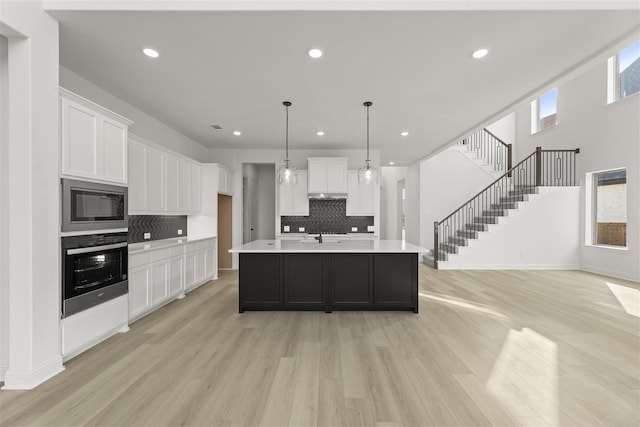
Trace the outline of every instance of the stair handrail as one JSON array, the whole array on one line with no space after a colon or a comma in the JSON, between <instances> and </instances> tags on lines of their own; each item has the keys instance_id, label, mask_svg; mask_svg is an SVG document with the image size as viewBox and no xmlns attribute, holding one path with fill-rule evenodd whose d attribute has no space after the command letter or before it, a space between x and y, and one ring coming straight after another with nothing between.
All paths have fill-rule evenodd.
<instances>
[{"instance_id":1,"label":"stair handrail","mask_svg":"<svg viewBox=\"0 0 640 427\"><path fill-rule=\"evenodd\" d=\"M508 196L511 189L504 191L506 187L523 189L547 185L554 186L554 180L563 180L555 186L575 185L576 179L575 156L581 149L557 150L544 150L537 146L535 151L488 185L442 220L434 222L434 247L433 252L434 266L437 270L440 256L440 226L458 214L466 207L473 207L472 216L477 214L475 208L482 209L487 209L491 212L494 210L492 206L496 200L490 198L482 200L482 203L474 203L489 190L493 188L500 188L499 196ZM545 163L550 163L553 168L544 168ZM566 178L564 174L568 170L572 176ZM525 193L524 191L520 193L516 192L515 198ZM495 219L495 216L488 216L491 220ZM466 217L458 222L463 223ZM543 177L547 178L543 185ZM499 182L506 185L498 186ZM512 178L511 182L506 180ZM473 232L474 228L468 231ZM533 165L534 172L531 171Z\"/></svg>"},{"instance_id":2,"label":"stair handrail","mask_svg":"<svg viewBox=\"0 0 640 427\"><path fill-rule=\"evenodd\" d=\"M475 152L479 157L483 158L497 170L502 170L507 171L512 168L512 160L513 156L512 145L506 143L486 128L481 128L459 140L456 144L467 146L467 151ZM487 138L484 134L489 137Z\"/></svg>"}]
</instances>

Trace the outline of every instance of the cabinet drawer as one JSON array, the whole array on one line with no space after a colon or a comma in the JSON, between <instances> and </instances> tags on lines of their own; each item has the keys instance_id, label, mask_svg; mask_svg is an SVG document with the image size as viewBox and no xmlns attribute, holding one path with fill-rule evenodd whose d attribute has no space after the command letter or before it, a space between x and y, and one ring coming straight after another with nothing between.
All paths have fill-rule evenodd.
<instances>
[{"instance_id":1,"label":"cabinet drawer","mask_svg":"<svg viewBox=\"0 0 640 427\"><path fill-rule=\"evenodd\" d=\"M129 269L133 268L151 263L152 261L151 252L145 252L136 254L132 255L129 255L128 259Z\"/></svg>"},{"instance_id":2,"label":"cabinet drawer","mask_svg":"<svg viewBox=\"0 0 640 427\"><path fill-rule=\"evenodd\" d=\"M197 250L204 250L214 246L213 244L213 240L211 239L207 240L205 240L197 242Z\"/></svg>"},{"instance_id":3,"label":"cabinet drawer","mask_svg":"<svg viewBox=\"0 0 640 427\"><path fill-rule=\"evenodd\" d=\"M185 252L185 245L183 244L176 246L170 248L171 257L180 256L184 254Z\"/></svg>"},{"instance_id":4,"label":"cabinet drawer","mask_svg":"<svg viewBox=\"0 0 640 427\"><path fill-rule=\"evenodd\" d=\"M170 247L165 249L160 249L153 251L152 252L152 260L153 262L166 259L170 257L171 255L171 251Z\"/></svg>"}]
</instances>

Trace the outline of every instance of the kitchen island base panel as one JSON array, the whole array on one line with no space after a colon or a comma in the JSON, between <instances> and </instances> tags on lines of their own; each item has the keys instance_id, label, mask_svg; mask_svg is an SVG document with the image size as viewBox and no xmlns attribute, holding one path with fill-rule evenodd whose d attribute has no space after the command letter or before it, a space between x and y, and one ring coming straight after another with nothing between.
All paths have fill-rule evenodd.
<instances>
[{"instance_id":1,"label":"kitchen island base panel","mask_svg":"<svg viewBox=\"0 0 640 427\"><path fill-rule=\"evenodd\" d=\"M337 253L325 254L306 254L240 253L239 298L239 313L249 310L313 310L329 312L336 310L410 310L418 313L418 254L365 254L341 254Z\"/></svg>"}]
</instances>

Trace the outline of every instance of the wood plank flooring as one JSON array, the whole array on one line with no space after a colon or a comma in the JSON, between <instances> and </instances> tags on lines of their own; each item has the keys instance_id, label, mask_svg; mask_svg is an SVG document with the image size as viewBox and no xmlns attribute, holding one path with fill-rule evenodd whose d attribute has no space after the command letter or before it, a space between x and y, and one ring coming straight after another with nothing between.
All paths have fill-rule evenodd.
<instances>
[{"instance_id":1,"label":"wood plank flooring","mask_svg":"<svg viewBox=\"0 0 640 427\"><path fill-rule=\"evenodd\" d=\"M413 426L573 426L577 425L640 426L640 318L624 310L639 306L638 283L575 271L436 271L420 265L420 313L402 312L237 312L237 272L221 271L220 280L207 283L187 296L132 324L129 333L119 334L68 362L64 372L31 391L0 391L0 426Z\"/></svg>"}]
</instances>

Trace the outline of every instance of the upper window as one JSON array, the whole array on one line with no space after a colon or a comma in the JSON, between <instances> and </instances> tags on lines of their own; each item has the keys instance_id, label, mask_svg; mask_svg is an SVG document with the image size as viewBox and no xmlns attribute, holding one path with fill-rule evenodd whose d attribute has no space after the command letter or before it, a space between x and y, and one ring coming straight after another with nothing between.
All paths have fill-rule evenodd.
<instances>
[{"instance_id":1,"label":"upper window","mask_svg":"<svg viewBox=\"0 0 640 427\"><path fill-rule=\"evenodd\" d=\"M608 97L607 102L611 103L634 94L640 92L640 41L618 52L618 54L608 59Z\"/></svg>"},{"instance_id":2,"label":"upper window","mask_svg":"<svg viewBox=\"0 0 640 427\"><path fill-rule=\"evenodd\" d=\"M593 213L594 217L593 226L593 243L600 245L626 247L627 205L627 196L626 169L616 169L595 173L593 175Z\"/></svg>"},{"instance_id":3,"label":"upper window","mask_svg":"<svg viewBox=\"0 0 640 427\"><path fill-rule=\"evenodd\" d=\"M553 89L545 93L536 99L531 104L531 133L533 134L540 131L557 125L557 88L553 88Z\"/></svg>"}]
</instances>

